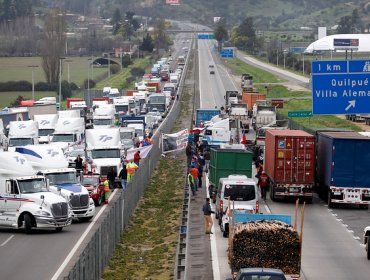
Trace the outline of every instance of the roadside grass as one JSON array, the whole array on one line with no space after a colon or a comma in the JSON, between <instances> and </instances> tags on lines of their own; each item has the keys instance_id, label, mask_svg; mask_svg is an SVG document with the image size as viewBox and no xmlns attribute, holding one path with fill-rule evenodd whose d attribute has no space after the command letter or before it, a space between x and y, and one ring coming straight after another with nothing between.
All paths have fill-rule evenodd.
<instances>
[{"instance_id":1,"label":"roadside grass","mask_svg":"<svg viewBox=\"0 0 370 280\"><path fill-rule=\"evenodd\" d=\"M43 69L42 68L42 61L41 57L0 57L0 82L15 81L25 80L31 82L32 82L32 68L28 66L35 65L39 67L34 67L34 79L35 83L42 81L46 81ZM75 82L78 86L82 85L87 76L89 57L67 57L63 62L62 80L68 80L68 63L69 65L69 70L70 82ZM93 79L102 74L107 72L107 67L98 67L94 66L94 68L90 70L90 74Z\"/></svg>"},{"instance_id":2,"label":"roadside grass","mask_svg":"<svg viewBox=\"0 0 370 280\"><path fill-rule=\"evenodd\" d=\"M224 59L222 60L223 64L227 67L232 71L233 75L241 76L243 73L247 73L252 74L254 83L274 83L282 81L276 77L272 74L266 71L257 68L247 64L237 58L227 58L229 59Z\"/></svg>"},{"instance_id":3,"label":"roadside grass","mask_svg":"<svg viewBox=\"0 0 370 280\"><path fill-rule=\"evenodd\" d=\"M148 186L133 215L126 230L125 231L120 242L117 246L114 254L104 272L102 279L109 280L131 280L136 279L165 280L173 279L176 251L178 244L178 239L180 219L182 208L184 179L185 181L186 157L184 152L180 152L175 155L170 155L160 159ZM180 105L180 116L176 122L172 131L177 131L184 128L186 120L190 123L191 107L191 95L187 86L185 86Z\"/></svg>"},{"instance_id":4,"label":"roadside grass","mask_svg":"<svg viewBox=\"0 0 370 280\"><path fill-rule=\"evenodd\" d=\"M144 58L142 58L134 60L134 64L130 65L126 68L123 68L120 72L115 75L110 77L110 79L106 79L96 84L95 89L97 89L101 90L105 87L111 87L121 89L119 90L126 89L133 89L135 81L128 83L127 83L126 79L132 76L130 72L133 67L137 67L142 68L146 70L146 72L149 71L152 62L149 56Z\"/></svg>"},{"instance_id":5,"label":"roadside grass","mask_svg":"<svg viewBox=\"0 0 370 280\"><path fill-rule=\"evenodd\" d=\"M353 123L333 115L327 115L325 116L314 116L310 118L294 118L293 120L297 123L305 127L310 128L343 128L350 129L354 131L362 131L362 129ZM300 111L304 110L311 111L312 107L312 100L303 100L293 99L284 103L284 109L278 109L278 112L282 114L288 119L288 111Z\"/></svg>"},{"instance_id":6,"label":"roadside grass","mask_svg":"<svg viewBox=\"0 0 370 280\"><path fill-rule=\"evenodd\" d=\"M28 91L24 92L0 92L0 108L9 107L10 103L15 101L16 100L18 96L23 96L25 100L26 99L32 99L32 91ZM55 91L35 91L35 100L37 100L43 97L48 97L53 96L57 97L57 95Z\"/></svg>"},{"instance_id":7,"label":"roadside grass","mask_svg":"<svg viewBox=\"0 0 370 280\"><path fill-rule=\"evenodd\" d=\"M308 91L292 91L290 90L285 86L277 84L267 84L263 85L256 85L258 92L262 93L266 93L267 91L266 86L270 88L270 89L267 94L267 98L283 98L304 97L310 97L311 93Z\"/></svg>"}]
</instances>

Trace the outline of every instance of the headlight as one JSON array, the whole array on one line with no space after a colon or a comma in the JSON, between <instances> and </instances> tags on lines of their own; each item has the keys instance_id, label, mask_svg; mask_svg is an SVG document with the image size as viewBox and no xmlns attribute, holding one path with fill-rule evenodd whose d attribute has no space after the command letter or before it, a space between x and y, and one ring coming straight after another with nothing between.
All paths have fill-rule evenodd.
<instances>
[{"instance_id":1,"label":"headlight","mask_svg":"<svg viewBox=\"0 0 370 280\"><path fill-rule=\"evenodd\" d=\"M52 215L50 213L46 211L38 210L37 212L36 210L36 215L40 216L44 216L48 217Z\"/></svg>"}]
</instances>

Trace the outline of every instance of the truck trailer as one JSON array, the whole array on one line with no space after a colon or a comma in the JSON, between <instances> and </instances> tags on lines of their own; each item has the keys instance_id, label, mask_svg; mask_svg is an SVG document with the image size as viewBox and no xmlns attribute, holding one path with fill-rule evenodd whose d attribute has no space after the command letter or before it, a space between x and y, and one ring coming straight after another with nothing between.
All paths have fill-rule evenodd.
<instances>
[{"instance_id":1,"label":"truck trailer","mask_svg":"<svg viewBox=\"0 0 370 280\"><path fill-rule=\"evenodd\" d=\"M300 130L266 130L265 159L265 170L270 180L270 196L272 200L282 199L290 197L304 198L308 203L312 202L315 170L315 137L312 135Z\"/></svg>"}]
</instances>

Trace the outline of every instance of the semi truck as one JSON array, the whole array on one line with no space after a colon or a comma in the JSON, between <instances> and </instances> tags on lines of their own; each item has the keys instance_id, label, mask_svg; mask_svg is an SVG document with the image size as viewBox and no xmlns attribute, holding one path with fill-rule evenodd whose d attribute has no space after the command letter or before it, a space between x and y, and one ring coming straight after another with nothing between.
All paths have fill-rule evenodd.
<instances>
[{"instance_id":1,"label":"semi truck","mask_svg":"<svg viewBox=\"0 0 370 280\"><path fill-rule=\"evenodd\" d=\"M89 196L87 189L83 187L77 179L76 169L72 168L68 168L68 162L61 149L51 145L35 145L33 146L19 147L15 150L27 159L29 163L38 174L44 175L49 184L50 191L62 197L70 203L72 218L82 221L89 221L95 214L95 205L93 200Z\"/></svg>"},{"instance_id":2,"label":"semi truck","mask_svg":"<svg viewBox=\"0 0 370 280\"><path fill-rule=\"evenodd\" d=\"M290 197L302 198L308 203L312 202L315 173L315 137L302 130L266 130L266 139L264 159L264 168L270 180L270 196L273 201Z\"/></svg>"},{"instance_id":3,"label":"semi truck","mask_svg":"<svg viewBox=\"0 0 370 280\"><path fill-rule=\"evenodd\" d=\"M60 147L64 150L70 146L81 143L84 137L85 127L84 118L59 118L54 131L51 143Z\"/></svg>"},{"instance_id":4,"label":"semi truck","mask_svg":"<svg viewBox=\"0 0 370 280\"><path fill-rule=\"evenodd\" d=\"M15 151L12 147L28 145L33 145L38 144L38 122L33 120L30 120L26 121L11 121L9 124L8 144L12 151Z\"/></svg>"},{"instance_id":5,"label":"semi truck","mask_svg":"<svg viewBox=\"0 0 370 280\"><path fill-rule=\"evenodd\" d=\"M291 217L287 215L257 214L251 214L243 210L232 210L229 228L229 239L228 258L232 277L239 280L244 279L283 279L296 280L300 279L301 261L301 237L296 230L291 224ZM242 272L251 268L255 269L259 268L268 270L271 269L278 269L282 271L285 278L270 278L271 275L276 275L276 273L265 274L259 273L255 278L238 278Z\"/></svg>"},{"instance_id":6,"label":"semi truck","mask_svg":"<svg viewBox=\"0 0 370 280\"><path fill-rule=\"evenodd\" d=\"M94 174L100 174L104 178L106 178L108 172L112 167L117 173L120 171L121 161L121 148L120 135L119 128L114 128L96 129L92 129L86 130L86 148L87 170L88 172L92 172Z\"/></svg>"},{"instance_id":7,"label":"semi truck","mask_svg":"<svg viewBox=\"0 0 370 280\"><path fill-rule=\"evenodd\" d=\"M164 116L166 112L166 98L165 94L159 93L157 94L151 94L149 97L148 105L149 107L149 111L152 111L156 108L158 112L159 112Z\"/></svg>"},{"instance_id":8,"label":"semi truck","mask_svg":"<svg viewBox=\"0 0 370 280\"><path fill-rule=\"evenodd\" d=\"M52 136L54 132L58 119L58 115L56 114L47 114L43 115L36 115L34 116L34 120L38 122L38 133L39 137L38 142L41 144L49 143L52 139Z\"/></svg>"},{"instance_id":9,"label":"semi truck","mask_svg":"<svg viewBox=\"0 0 370 280\"><path fill-rule=\"evenodd\" d=\"M113 127L114 125L116 109L115 111L115 105L113 104L107 104L96 108L95 109L93 113L93 127L96 128L106 128Z\"/></svg>"},{"instance_id":10,"label":"semi truck","mask_svg":"<svg viewBox=\"0 0 370 280\"><path fill-rule=\"evenodd\" d=\"M317 151L316 185L317 192L325 199L327 199L329 208L338 205L343 204L360 205L360 207L368 207L370 200L370 179L368 175L368 167L370 163L370 138L355 132L318 132L316 141Z\"/></svg>"},{"instance_id":11,"label":"semi truck","mask_svg":"<svg viewBox=\"0 0 370 280\"><path fill-rule=\"evenodd\" d=\"M222 145L218 148L211 148L210 151L209 178L209 193L214 203L216 201L216 197L218 190L218 186L221 178L224 178L234 174L239 175L245 175L249 178L253 177L252 176L252 153L245 149L244 145L238 144L234 144L230 145Z\"/></svg>"},{"instance_id":12,"label":"semi truck","mask_svg":"<svg viewBox=\"0 0 370 280\"><path fill-rule=\"evenodd\" d=\"M16 152L2 152L0 155L0 227L23 229L27 235L35 228L40 229L54 229L61 232L63 228L69 226L72 221L72 216L67 202L64 198L49 191L49 188L44 176L36 175L33 168L24 156Z\"/></svg>"}]
</instances>

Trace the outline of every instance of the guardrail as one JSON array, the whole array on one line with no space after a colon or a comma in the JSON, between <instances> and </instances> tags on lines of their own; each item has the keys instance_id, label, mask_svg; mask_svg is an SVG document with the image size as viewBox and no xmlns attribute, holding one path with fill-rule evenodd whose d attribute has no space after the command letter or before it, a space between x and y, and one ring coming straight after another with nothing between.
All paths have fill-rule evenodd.
<instances>
[{"instance_id":1,"label":"guardrail","mask_svg":"<svg viewBox=\"0 0 370 280\"><path fill-rule=\"evenodd\" d=\"M59 279L82 280L100 280L104 269L113 253L116 245L119 241L140 199L144 193L158 160L161 156L161 133L169 133L176 121L180 113L180 102L182 95L184 81L187 71L187 63L186 63L180 82L178 91L179 99L174 101L170 110L166 117L152 138L153 146L149 154L140 164L140 166L131 182L127 184L126 190L116 189L117 194L113 197L104 213L97 221L95 226L86 238L85 243L70 261L71 265L65 268Z\"/></svg>"}]
</instances>

